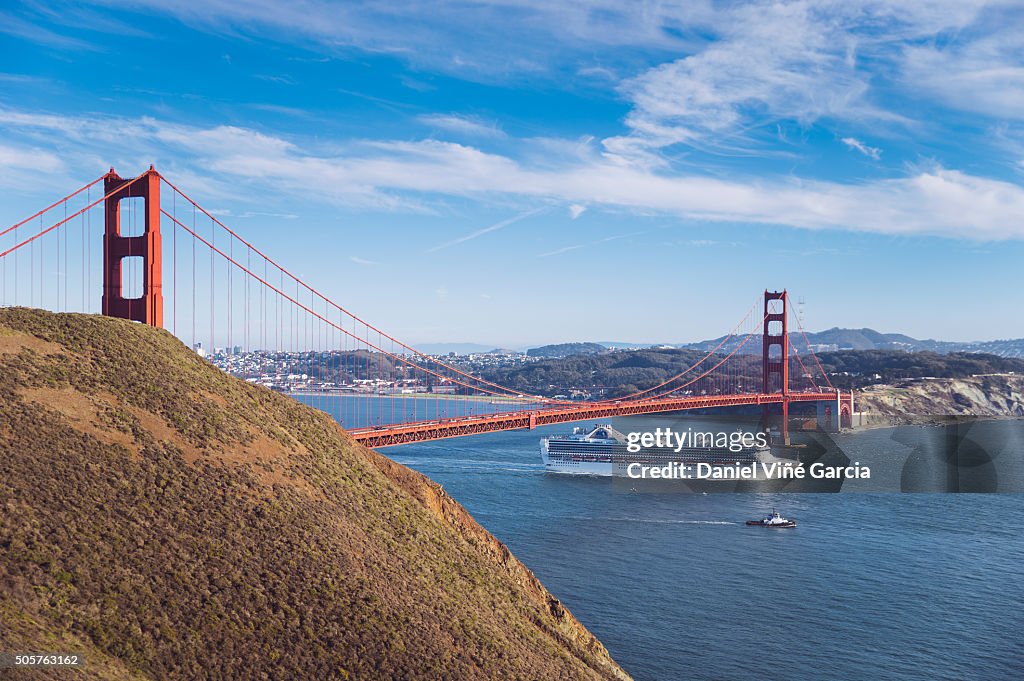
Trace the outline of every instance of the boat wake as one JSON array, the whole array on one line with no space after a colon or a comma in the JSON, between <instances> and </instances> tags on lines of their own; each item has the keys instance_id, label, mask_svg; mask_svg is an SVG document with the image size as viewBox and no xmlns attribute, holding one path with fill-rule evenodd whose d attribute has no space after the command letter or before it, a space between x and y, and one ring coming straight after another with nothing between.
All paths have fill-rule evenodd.
<instances>
[{"instance_id":1,"label":"boat wake","mask_svg":"<svg viewBox=\"0 0 1024 681\"><path fill-rule=\"evenodd\" d=\"M633 517L575 517L571 516L565 518L566 520L585 521L615 522L630 523L692 525L736 525L740 523L732 521L706 520L674 519L664 519Z\"/></svg>"},{"instance_id":2,"label":"boat wake","mask_svg":"<svg viewBox=\"0 0 1024 681\"><path fill-rule=\"evenodd\" d=\"M646 519L638 519L629 519L633 522L665 524L682 524L705 525L737 525L738 523L730 521L698 520L668 520Z\"/></svg>"}]
</instances>

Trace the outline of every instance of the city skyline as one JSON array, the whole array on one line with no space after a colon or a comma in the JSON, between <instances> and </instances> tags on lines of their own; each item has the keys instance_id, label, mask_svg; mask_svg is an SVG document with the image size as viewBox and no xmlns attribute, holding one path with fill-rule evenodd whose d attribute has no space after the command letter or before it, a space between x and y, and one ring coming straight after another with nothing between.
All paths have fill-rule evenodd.
<instances>
[{"instance_id":1,"label":"city skyline","mask_svg":"<svg viewBox=\"0 0 1024 681\"><path fill-rule=\"evenodd\" d=\"M518 347L568 341L693 342L725 334L766 287L805 299L807 330L865 327L952 342L1024 337L1019 274L1024 234L1024 70L1019 9L1010 4L937 2L911 7L876 2L698 3L455 3L397 5L309 3L299 12L269 4L136 2L132 11L104 2L13 5L2 12L0 147L3 222L12 223L112 166L127 177L152 164L231 225L328 296L410 343L463 342Z\"/></svg>"}]
</instances>

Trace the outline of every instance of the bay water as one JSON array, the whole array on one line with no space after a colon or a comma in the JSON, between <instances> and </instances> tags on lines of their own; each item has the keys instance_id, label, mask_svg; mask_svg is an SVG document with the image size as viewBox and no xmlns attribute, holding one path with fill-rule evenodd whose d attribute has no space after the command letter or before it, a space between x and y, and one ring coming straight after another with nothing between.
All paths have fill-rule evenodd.
<instances>
[{"instance_id":1,"label":"bay water","mask_svg":"<svg viewBox=\"0 0 1024 681\"><path fill-rule=\"evenodd\" d=\"M1021 679L1024 671L1024 420L974 423L960 441L987 443L998 479L985 478L985 488L997 493L901 493L901 473L935 441L949 441L948 429L937 427L887 428L833 437L847 457L872 467L872 479L848 481L839 493L707 493L639 488L610 479L545 473L540 461L539 438L568 432L572 426L553 426L387 448L381 452L442 484L481 524L500 539L605 644L614 658L637 680L728 679L818 680L823 679ZM794 530L773 530L745 526L744 520L759 517L774 508L799 522ZM660 421L650 418L613 420L619 430L649 429ZM710 427L705 418L672 418L670 423Z\"/></svg>"}]
</instances>

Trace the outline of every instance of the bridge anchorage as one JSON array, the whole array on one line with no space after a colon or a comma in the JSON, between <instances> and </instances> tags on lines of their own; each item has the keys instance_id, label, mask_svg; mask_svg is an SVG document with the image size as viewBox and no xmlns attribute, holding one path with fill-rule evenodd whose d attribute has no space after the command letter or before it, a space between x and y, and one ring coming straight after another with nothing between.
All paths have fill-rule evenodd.
<instances>
[{"instance_id":1,"label":"bridge anchorage","mask_svg":"<svg viewBox=\"0 0 1024 681\"><path fill-rule=\"evenodd\" d=\"M166 329L220 368L248 382L290 394L333 415L357 441L375 447L611 417L705 409L755 407L779 421L781 436L788 440L790 407L799 403L815 404L818 425L832 431L848 424L853 411L852 397L833 388L796 318L798 334L791 334L787 291L765 291L736 326L685 369L652 386L624 394L592 391L589 395L566 396L568 386L552 386L549 394L529 394L480 376L487 357L462 358L424 354L363 319L312 286L245 239L153 168L134 178L120 178L113 169L0 233L0 304L103 314Z\"/></svg>"}]
</instances>

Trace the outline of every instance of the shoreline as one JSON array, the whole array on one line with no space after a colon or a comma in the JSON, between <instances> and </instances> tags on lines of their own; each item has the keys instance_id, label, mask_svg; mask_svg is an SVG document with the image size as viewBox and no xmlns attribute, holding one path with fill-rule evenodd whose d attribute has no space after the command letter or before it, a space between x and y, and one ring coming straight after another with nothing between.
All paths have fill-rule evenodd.
<instances>
[{"instance_id":1,"label":"shoreline","mask_svg":"<svg viewBox=\"0 0 1024 681\"><path fill-rule=\"evenodd\" d=\"M492 402L525 403L530 401L526 398L520 398L497 396L480 396L452 395L429 393L396 394L380 393L360 393L345 391L305 391L300 390L281 392L280 394L288 396L337 397L384 398L425 399L474 401L491 403Z\"/></svg>"},{"instance_id":2,"label":"shoreline","mask_svg":"<svg viewBox=\"0 0 1024 681\"><path fill-rule=\"evenodd\" d=\"M953 415L941 415L925 416L921 415L905 416L891 416L898 422L888 423L876 423L854 427L843 431L843 433L853 434L887 428L895 428L908 426L931 427L937 427L962 422L1024 420L1024 416L1010 415L985 415L955 414Z\"/></svg>"},{"instance_id":3,"label":"shoreline","mask_svg":"<svg viewBox=\"0 0 1024 681\"><path fill-rule=\"evenodd\" d=\"M966 414L932 415L897 415L877 414L878 418L887 418L890 422L877 422L845 429L844 433L853 434L887 428L895 428L907 426L941 426L963 421L985 421L1024 420L1024 416L1008 414L1004 415L986 414L982 415ZM455 400L488 404L500 403L530 405L526 399L498 396L483 396L449 395L429 393L399 394L361 393L334 391L307 391L300 390L279 393L288 396L321 397L389 398L435 400Z\"/></svg>"}]
</instances>

